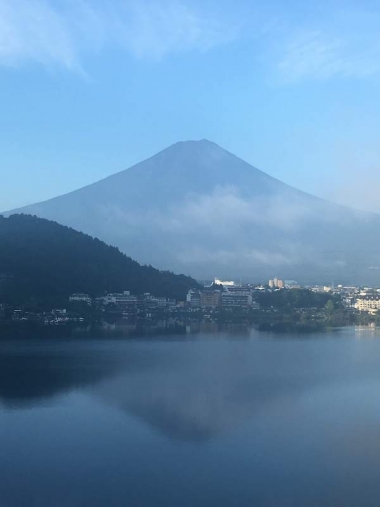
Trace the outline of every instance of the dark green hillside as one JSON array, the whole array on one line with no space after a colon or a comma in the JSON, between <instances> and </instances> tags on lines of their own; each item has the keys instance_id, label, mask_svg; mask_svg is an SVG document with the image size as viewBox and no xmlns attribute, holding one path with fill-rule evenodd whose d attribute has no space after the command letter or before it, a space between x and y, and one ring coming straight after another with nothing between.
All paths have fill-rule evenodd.
<instances>
[{"instance_id":1,"label":"dark green hillside","mask_svg":"<svg viewBox=\"0 0 380 507\"><path fill-rule=\"evenodd\" d=\"M179 299L184 299L188 288L197 287L196 281L189 277L157 270L150 266L142 266L122 253L117 249L89 236L54 222L28 215L13 215L8 218L0 217L0 301L6 299L15 304L23 304L33 301L39 305L49 305L63 303L72 292L83 292L96 295L111 291L115 292L129 290L135 294L149 292L155 295Z\"/></svg>"}]
</instances>

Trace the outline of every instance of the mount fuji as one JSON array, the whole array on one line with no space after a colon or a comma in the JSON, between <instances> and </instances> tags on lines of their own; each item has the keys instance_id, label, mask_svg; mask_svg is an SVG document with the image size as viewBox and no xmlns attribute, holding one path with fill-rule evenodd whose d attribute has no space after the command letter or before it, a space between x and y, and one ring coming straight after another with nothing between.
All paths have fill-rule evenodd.
<instances>
[{"instance_id":1,"label":"mount fuji","mask_svg":"<svg viewBox=\"0 0 380 507\"><path fill-rule=\"evenodd\" d=\"M295 189L259 170L208 140L178 142L154 156L128 169L86 187L50 200L15 210L6 214L23 213L53 220L91 235L117 247L140 262L160 268L186 273L199 278L228 277L259 281L275 276L295 279L302 283L323 283L333 281L347 283L380 283L380 215L362 212L326 201Z\"/></svg>"}]
</instances>

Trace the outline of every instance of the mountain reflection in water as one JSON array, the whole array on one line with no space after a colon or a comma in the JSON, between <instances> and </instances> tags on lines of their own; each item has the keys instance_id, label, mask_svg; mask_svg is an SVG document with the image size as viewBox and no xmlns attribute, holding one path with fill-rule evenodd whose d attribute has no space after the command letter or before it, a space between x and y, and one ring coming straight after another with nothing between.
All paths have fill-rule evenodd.
<instances>
[{"instance_id":1,"label":"mountain reflection in water","mask_svg":"<svg viewBox=\"0 0 380 507\"><path fill-rule=\"evenodd\" d=\"M95 340L0 342L0 507L39 506L66 507L157 507L213 507L292 506L313 507L370 507L378 505L380 486L378 479L380 426L380 343L376 331L348 329L338 333L308 336L303 339L287 336L276 339L267 334L224 334L151 338L147 340Z\"/></svg>"},{"instance_id":2,"label":"mountain reflection in water","mask_svg":"<svg viewBox=\"0 0 380 507\"><path fill-rule=\"evenodd\" d=\"M46 402L49 398L75 391L85 391L108 405L140 418L169 437L192 441L204 441L230 430L258 416L261 412L270 410L272 405L281 405L285 412L294 397L308 390L343 382L348 374L351 380L362 371L347 370L338 356L323 358L323 368L320 367L319 347L309 346L307 355L297 342L265 341L250 342L222 340L218 343L206 341L199 346L194 342L112 342L99 341L15 343L2 344L0 348L0 402L7 407L20 408ZM378 376L375 368L368 368L365 373L366 377Z\"/></svg>"}]
</instances>

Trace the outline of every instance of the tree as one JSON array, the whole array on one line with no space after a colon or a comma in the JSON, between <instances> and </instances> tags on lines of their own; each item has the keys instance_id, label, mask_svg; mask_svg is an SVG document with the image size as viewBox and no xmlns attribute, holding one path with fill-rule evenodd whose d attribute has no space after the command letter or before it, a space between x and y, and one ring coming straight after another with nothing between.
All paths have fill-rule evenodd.
<instances>
[{"instance_id":1,"label":"tree","mask_svg":"<svg viewBox=\"0 0 380 507\"><path fill-rule=\"evenodd\" d=\"M331 317L334 314L335 308L334 302L330 299L326 304L325 307L325 311L327 315Z\"/></svg>"}]
</instances>

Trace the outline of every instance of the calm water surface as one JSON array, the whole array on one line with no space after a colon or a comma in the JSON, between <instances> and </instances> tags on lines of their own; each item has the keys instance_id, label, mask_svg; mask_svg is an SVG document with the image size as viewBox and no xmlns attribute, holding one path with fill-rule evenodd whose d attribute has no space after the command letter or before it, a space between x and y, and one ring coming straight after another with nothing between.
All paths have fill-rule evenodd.
<instances>
[{"instance_id":1,"label":"calm water surface","mask_svg":"<svg viewBox=\"0 0 380 507\"><path fill-rule=\"evenodd\" d=\"M0 342L0 507L47 507L244 506L332 506L380 506L380 336L375 331L347 329L338 333L309 336L302 338L253 333L249 336L203 335L144 341L90 341Z\"/></svg>"}]
</instances>

